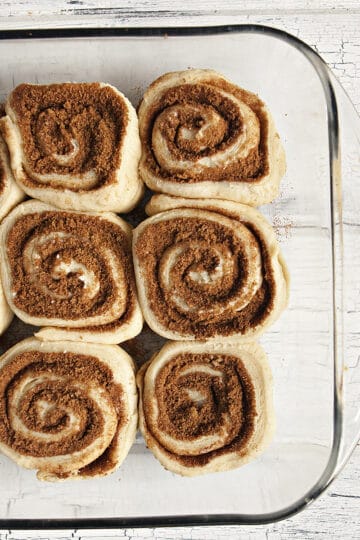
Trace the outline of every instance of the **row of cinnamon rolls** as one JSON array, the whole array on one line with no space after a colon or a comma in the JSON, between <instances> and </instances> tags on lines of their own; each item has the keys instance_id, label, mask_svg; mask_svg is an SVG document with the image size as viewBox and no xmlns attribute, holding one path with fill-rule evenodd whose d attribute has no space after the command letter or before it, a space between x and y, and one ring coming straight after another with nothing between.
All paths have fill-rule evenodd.
<instances>
[{"instance_id":1,"label":"row of cinnamon rolls","mask_svg":"<svg viewBox=\"0 0 360 540\"><path fill-rule=\"evenodd\" d=\"M143 193L143 181L153 191L189 198L210 198L230 200L256 206L269 202L276 197L281 179L285 172L285 156L274 122L266 106L256 95L237 86L212 70L191 69L187 71L170 73L160 77L148 87L138 108L138 115L129 100L113 86L103 83L68 83L45 85L21 84L12 91L5 104L5 114L0 121L0 130L3 138L0 142L0 218L26 195L67 210L128 212L136 206Z\"/></svg>"},{"instance_id":2,"label":"row of cinnamon rolls","mask_svg":"<svg viewBox=\"0 0 360 540\"><path fill-rule=\"evenodd\" d=\"M288 302L288 273L273 228L255 208L228 201L183 199L158 194L152 198L146 208L150 216L133 230L125 220L112 213L90 213L61 210L33 199L20 204L4 219L0 227L0 250L1 280L4 291L0 293L1 331L5 330L13 314L26 323L41 327L36 336L42 339L118 344L136 336L141 332L144 317L151 329L159 335L173 340L246 341L259 335L278 318Z\"/></svg>"},{"instance_id":3,"label":"row of cinnamon rolls","mask_svg":"<svg viewBox=\"0 0 360 540\"><path fill-rule=\"evenodd\" d=\"M182 475L191 476L236 468L259 455L271 438L274 426L271 390L271 374L264 351L255 342L212 345L208 343L169 342L139 371L135 381L134 362L120 346L61 341L41 341L36 338L28 338L8 350L0 359L0 451L23 467L36 470L38 479L52 481L93 478L107 475L115 471L125 459L135 439L138 423L148 446L166 469ZM140 394L139 408L137 386Z\"/></svg>"}]
</instances>

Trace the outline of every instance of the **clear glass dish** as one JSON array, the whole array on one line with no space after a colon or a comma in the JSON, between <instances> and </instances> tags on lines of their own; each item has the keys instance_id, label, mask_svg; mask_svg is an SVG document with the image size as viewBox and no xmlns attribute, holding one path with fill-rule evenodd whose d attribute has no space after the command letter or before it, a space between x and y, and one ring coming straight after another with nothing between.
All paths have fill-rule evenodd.
<instances>
[{"instance_id":1,"label":"clear glass dish","mask_svg":"<svg viewBox=\"0 0 360 540\"><path fill-rule=\"evenodd\" d=\"M179 477L163 470L139 437L121 469L105 479L52 484L38 483L33 471L23 471L5 457L0 456L0 528L75 528L266 523L284 518L300 510L320 495L346 462L359 437L360 341L359 319L360 307L360 122L346 94L320 57L304 43L281 31L253 25L180 29L76 29L0 31L0 98L4 98L15 85L24 81L42 83L61 81L106 81L120 88L136 106L147 84L164 72L192 67L212 67L240 85L259 94L269 106L286 149L288 168L279 199L262 209L275 227L292 276L290 306L281 318L261 339L269 357L274 375L274 395L277 424L275 440L261 458L238 470L191 479ZM146 329L140 337L124 346L141 364L163 341ZM0 341L1 352L34 330L16 320ZM136 224L144 215L139 208L130 217Z\"/></svg>"}]
</instances>

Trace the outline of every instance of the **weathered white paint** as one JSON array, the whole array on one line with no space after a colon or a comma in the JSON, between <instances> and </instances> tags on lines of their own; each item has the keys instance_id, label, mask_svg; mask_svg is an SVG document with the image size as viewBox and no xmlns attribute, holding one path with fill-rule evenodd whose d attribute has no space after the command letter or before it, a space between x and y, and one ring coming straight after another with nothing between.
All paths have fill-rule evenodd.
<instances>
[{"instance_id":1,"label":"weathered white paint","mask_svg":"<svg viewBox=\"0 0 360 540\"><path fill-rule=\"evenodd\" d=\"M126 0L116 4L111 0L36 0L27 1L17 0L6 0L1 2L4 12L15 16L45 14L58 14L66 10L84 11L99 10L106 10L138 12L172 11L193 12L201 12L213 10L220 12L228 11L247 12L266 11L272 13L276 11L316 11L323 10L328 11L360 10L358 0L248 0L238 2L231 0L224 0L220 2L216 0L182 0L136 0Z\"/></svg>"},{"instance_id":2,"label":"weathered white paint","mask_svg":"<svg viewBox=\"0 0 360 540\"><path fill-rule=\"evenodd\" d=\"M249 22L263 24L285 29L303 39L318 50L328 62L348 92L356 107L360 111L360 5L358 0L278 0L271 2L264 0L225 0L221 2L210 0L161 0L123 1L116 8L111 0L99 2L95 0L33 0L29 2L21 1L1 1L0 6L0 28L71 25L112 26L140 25L145 26L170 25L231 24ZM282 523L259 527L220 527L207 528L137 529L117 531L12 532L0 532L0 540L61 538L88 539L118 538L206 539L228 540L241 538L277 540L290 538L307 539L318 538L343 539L360 538L360 446L358 446L348 465L331 487L311 508L297 516Z\"/></svg>"}]
</instances>

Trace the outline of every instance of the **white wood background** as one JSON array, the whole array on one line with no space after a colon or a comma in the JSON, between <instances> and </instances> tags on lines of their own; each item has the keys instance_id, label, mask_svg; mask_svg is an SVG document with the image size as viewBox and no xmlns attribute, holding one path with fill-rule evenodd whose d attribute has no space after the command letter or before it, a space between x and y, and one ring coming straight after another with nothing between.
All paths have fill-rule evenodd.
<instances>
[{"instance_id":1,"label":"white wood background","mask_svg":"<svg viewBox=\"0 0 360 540\"><path fill-rule=\"evenodd\" d=\"M63 25L78 26L146 26L161 25L172 26L230 24L252 22L278 27L298 36L311 45L324 57L340 80L360 113L360 0L224 0L220 2L212 0L126 0L122 2L87 0L33 0L29 2L18 0L0 0L0 28L29 27L46 27ZM290 538L302 540L311 539L360 539L360 447L359 444L350 461L340 476L320 499L304 512L284 522L260 527L227 527L147 529L137 529L114 531L78 531L42 532L0 531L0 540L57 539L135 539L148 538L163 539L226 540L235 539L284 540Z\"/></svg>"}]
</instances>

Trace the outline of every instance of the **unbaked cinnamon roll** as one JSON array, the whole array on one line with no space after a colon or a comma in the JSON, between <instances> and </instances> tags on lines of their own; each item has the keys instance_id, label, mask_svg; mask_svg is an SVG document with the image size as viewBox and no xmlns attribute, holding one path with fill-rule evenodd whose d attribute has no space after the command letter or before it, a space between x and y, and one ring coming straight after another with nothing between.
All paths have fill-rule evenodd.
<instances>
[{"instance_id":1,"label":"unbaked cinnamon roll","mask_svg":"<svg viewBox=\"0 0 360 540\"><path fill-rule=\"evenodd\" d=\"M143 366L136 377L140 393L139 418L141 431L149 448L166 469L185 476L193 476L205 473L223 471L239 467L259 455L270 441L274 428L274 418L272 400L272 377L265 353L254 341L243 344L168 342L151 361Z\"/></svg>"},{"instance_id":2,"label":"unbaked cinnamon roll","mask_svg":"<svg viewBox=\"0 0 360 540\"><path fill-rule=\"evenodd\" d=\"M0 228L1 271L5 293L10 307L19 318L27 323L45 327L37 335L43 339L50 340L62 339L116 344L131 338L140 333L142 326L142 315L137 299L131 257L131 228L124 220L111 213L82 213L59 210L42 202L33 200L18 205L4 220Z\"/></svg>"},{"instance_id":3,"label":"unbaked cinnamon roll","mask_svg":"<svg viewBox=\"0 0 360 540\"><path fill-rule=\"evenodd\" d=\"M38 479L52 481L76 478L88 478L107 475L118 468L127 455L135 437L137 425L137 394L132 360L123 350L116 346L60 342L41 342L34 337L18 343L0 358L0 451L23 467L38 470Z\"/></svg>"},{"instance_id":4,"label":"unbaked cinnamon roll","mask_svg":"<svg viewBox=\"0 0 360 540\"><path fill-rule=\"evenodd\" d=\"M3 139L0 134L0 222L9 211L24 198L25 194L17 185L14 178L10 167L8 150Z\"/></svg>"},{"instance_id":5,"label":"unbaked cinnamon roll","mask_svg":"<svg viewBox=\"0 0 360 540\"><path fill-rule=\"evenodd\" d=\"M9 148L13 173L19 185L30 196L65 209L103 211L127 212L135 206L143 192L142 182L138 177L138 163L141 152L136 111L125 96L114 87L103 83L65 83L46 85L21 84L12 91L6 103L6 115L1 121L1 130Z\"/></svg>"},{"instance_id":6,"label":"unbaked cinnamon roll","mask_svg":"<svg viewBox=\"0 0 360 540\"><path fill-rule=\"evenodd\" d=\"M153 82L145 93L138 112L142 154L140 165L140 173L146 184L154 191L191 198L205 197L231 200L255 206L270 202L277 196L281 179L285 172L285 154L271 116L265 105L255 94L238 87L213 70L193 69L184 71L165 74Z\"/></svg>"},{"instance_id":7,"label":"unbaked cinnamon roll","mask_svg":"<svg viewBox=\"0 0 360 540\"><path fill-rule=\"evenodd\" d=\"M197 339L206 340L247 340L260 334L278 318L288 301L288 273L272 227L258 211L248 206L230 201L183 199L163 195L153 196L146 210L151 216L135 229L133 239L133 256L140 304L146 321L155 332L168 339L189 340Z\"/></svg>"}]
</instances>

